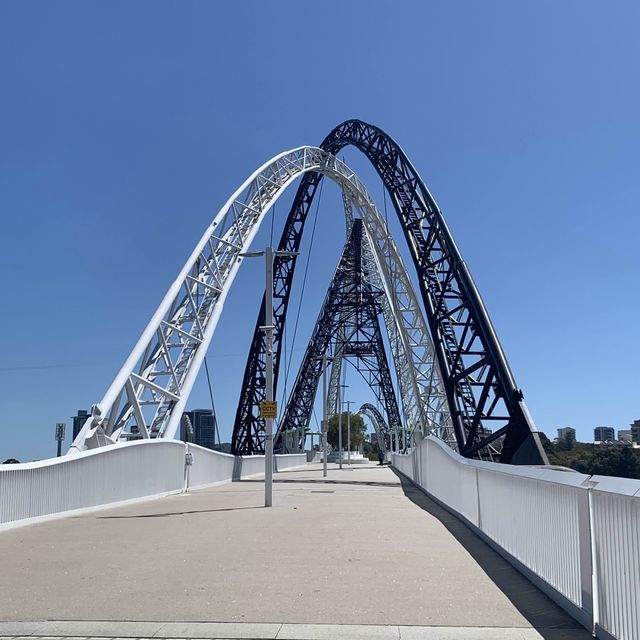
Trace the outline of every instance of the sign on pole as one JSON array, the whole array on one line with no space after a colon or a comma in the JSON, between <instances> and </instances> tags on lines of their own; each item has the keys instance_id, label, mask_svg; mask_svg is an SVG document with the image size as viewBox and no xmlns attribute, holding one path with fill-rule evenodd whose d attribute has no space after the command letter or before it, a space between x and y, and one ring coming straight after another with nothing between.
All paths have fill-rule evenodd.
<instances>
[{"instance_id":1,"label":"sign on pole","mask_svg":"<svg viewBox=\"0 0 640 640\"><path fill-rule=\"evenodd\" d=\"M260 414L262 418L267 419L275 419L277 416L277 401L271 400L263 400L260 405Z\"/></svg>"}]
</instances>

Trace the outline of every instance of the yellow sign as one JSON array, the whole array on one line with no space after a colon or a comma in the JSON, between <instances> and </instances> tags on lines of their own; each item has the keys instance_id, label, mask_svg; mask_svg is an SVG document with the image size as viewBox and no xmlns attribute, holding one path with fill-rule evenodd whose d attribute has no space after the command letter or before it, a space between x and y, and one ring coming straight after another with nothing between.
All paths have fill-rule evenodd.
<instances>
[{"instance_id":1,"label":"yellow sign","mask_svg":"<svg viewBox=\"0 0 640 640\"><path fill-rule=\"evenodd\" d=\"M261 417L267 419L275 419L277 416L277 401L271 401L265 400L260 403Z\"/></svg>"}]
</instances>

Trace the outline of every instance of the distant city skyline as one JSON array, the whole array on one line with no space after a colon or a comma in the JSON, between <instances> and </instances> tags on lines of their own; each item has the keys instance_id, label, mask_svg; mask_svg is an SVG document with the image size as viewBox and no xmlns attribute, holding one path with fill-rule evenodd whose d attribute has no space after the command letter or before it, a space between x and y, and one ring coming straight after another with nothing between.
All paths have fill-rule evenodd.
<instances>
[{"instance_id":1,"label":"distant city skyline","mask_svg":"<svg viewBox=\"0 0 640 640\"><path fill-rule=\"evenodd\" d=\"M613 437L605 440L615 440L621 442L633 442L640 445L640 418L631 423L631 429L617 429L613 427L604 427L600 426L592 428L590 440L577 437L577 430L572 426L557 427L554 434L551 430L541 431L551 440L557 439L562 440L568 437L574 441L587 443L602 441L595 437L598 429L611 429L614 433ZM209 448L214 448L214 445L229 444L231 440L230 434L228 440L220 436L222 442L218 442L218 437L213 435L215 428L215 422L212 409L197 408L199 409L188 409L185 413L193 421L195 416L198 427L194 427L194 443ZM64 443L68 447L77 434L87 416L86 410L78 410L77 415L71 418L71 435L67 429ZM373 427L365 416L365 422L371 443L378 440ZM186 440L184 423L181 424L179 436L181 440ZM51 450L55 449L55 442L53 436L55 429L55 425L51 428L52 438ZM23 459L17 458L22 462L41 458L27 458ZM56 454L44 455L43 458L52 457ZM211 422L205 422L211 415ZM16 458L16 456L4 456L8 458Z\"/></svg>"}]
</instances>

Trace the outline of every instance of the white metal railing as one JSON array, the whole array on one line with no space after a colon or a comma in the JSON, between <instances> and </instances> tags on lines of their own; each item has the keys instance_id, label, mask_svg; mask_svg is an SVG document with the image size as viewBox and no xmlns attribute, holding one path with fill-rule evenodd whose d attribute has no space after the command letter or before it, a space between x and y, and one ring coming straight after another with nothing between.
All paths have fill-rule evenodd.
<instances>
[{"instance_id":1,"label":"white metal railing","mask_svg":"<svg viewBox=\"0 0 640 640\"><path fill-rule=\"evenodd\" d=\"M188 446L194 463L185 468L185 444L178 441L157 439L136 441L82 452L74 456L68 456L29 463L0 465L0 527L26 523L74 511L178 492L185 488L185 477L190 488L228 482L264 473L264 456L236 457L193 445ZM278 471L306 464L306 453L276 456L275 467Z\"/></svg>"},{"instance_id":2,"label":"white metal railing","mask_svg":"<svg viewBox=\"0 0 640 640\"><path fill-rule=\"evenodd\" d=\"M392 454L393 466L449 509L461 516L504 556L585 626L595 631L597 637L636 640L640 635L640 481L587 475L547 468L511 466L464 459L433 436L422 441L408 455Z\"/></svg>"}]
</instances>

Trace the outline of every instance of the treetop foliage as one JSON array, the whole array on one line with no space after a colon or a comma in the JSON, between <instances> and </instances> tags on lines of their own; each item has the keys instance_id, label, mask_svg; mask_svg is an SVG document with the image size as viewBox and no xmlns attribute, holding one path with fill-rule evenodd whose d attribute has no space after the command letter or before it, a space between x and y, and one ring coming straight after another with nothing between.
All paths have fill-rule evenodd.
<instances>
[{"instance_id":1,"label":"treetop foliage","mask_svg":"<svg viewBox=\"0 0 640 640\"><path fill-rule=\"evenodd\" d=\"M366 425L361 415L356 413L350 413L351 446L352 450L365 442ZM327 441L335 449L339 449L338 436L338 415L334 415L329 420L327 436ZM347 418L348 412L342 412L342 448L346 450L347 446Z\"/></svg>"},{"instance_id":2,"label":"treetop foliage","mask_svg":"<svg viewBox=\"0 0 640 640\"><path fill-rule=\"evenodd\" d=\"M539 433L541 441L549 459L550 464L567 467L588 475L601 475L640 479L640 449L634 449L630 445L614 444L599 444L561 441L551 442L543 433Z\"/></svg>"}]
</instances>

